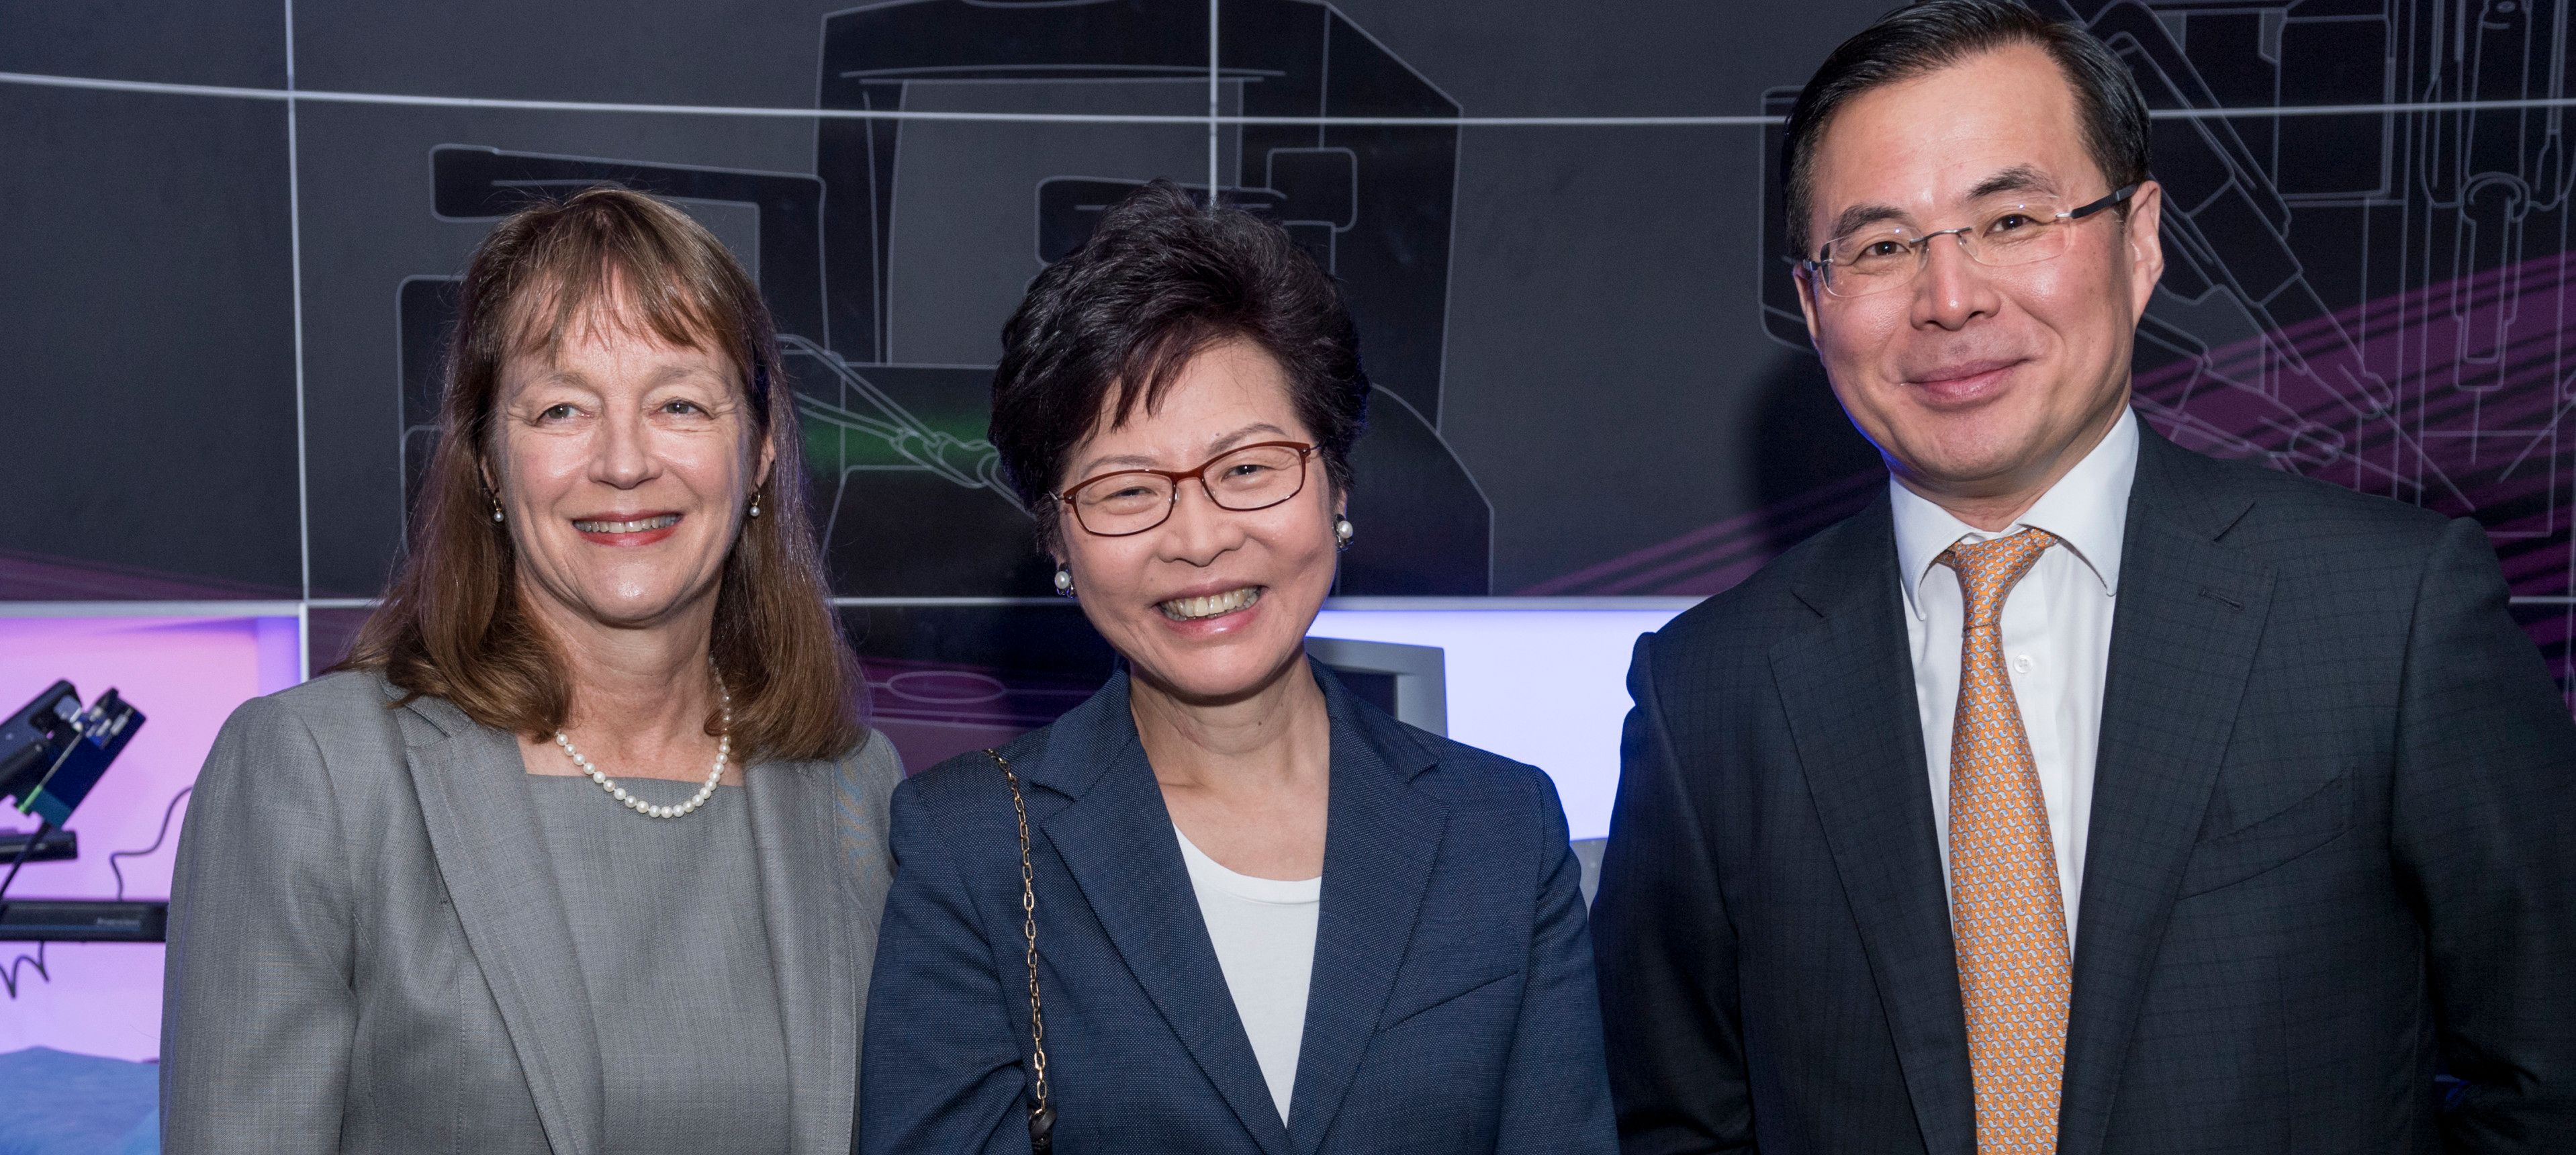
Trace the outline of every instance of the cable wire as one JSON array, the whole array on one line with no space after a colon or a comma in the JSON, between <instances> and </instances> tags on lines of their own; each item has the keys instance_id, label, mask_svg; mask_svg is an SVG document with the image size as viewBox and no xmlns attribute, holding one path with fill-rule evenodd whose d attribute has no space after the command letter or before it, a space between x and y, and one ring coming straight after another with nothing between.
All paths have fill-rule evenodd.
<instances>
[{"instance_id":1,"label":"cable wire","mask_svg":"<svg viewBox=\"0 0 2576 1155\"><path fill-rule=\"evenodd\" d=\"M146 856L156 852L166 840L175 811L193 792L193 785L178 791L166 806L156 837L148 847L111 852L106 859L115 880L115 900L124 901L126 882L121 872L120 859Z\"/></svg>"},{"instance_id":2,"label":"cable wire","mask_svg":"<svg viewBox=\"0 0 2576 1155\"><path fill-rule=\"evenodd\" d=\"M31 955L22 953L13 959L5 971L0 971L0 989L4 989L7 996L14 1001L18 996L21 984L20 972L21 966L32 966L37 976L50 983L50 975L47 970L45 958L46 942L39 940L35 954Z\"/></svg>"},{"instance_id":3,"label":"cable wire","mask_svg":"<svg viewBox=\"0 0 2576 1155\"><path fill-rule=\"evenodd\" d=\"M19 954L0 975L0 988L4 988L8 997L13 1000L18 996L21 966L32 965L37 975L50 984L45 958L46 943L39 941L35 955ZM28 837L12 864L6 877L0 879L0 898L4 898L8 889L36 846L51 829L51 822L41 820L36 828ZM5 910L5 902L0 902L0 910Z\"/></svg>"}]
</instances>

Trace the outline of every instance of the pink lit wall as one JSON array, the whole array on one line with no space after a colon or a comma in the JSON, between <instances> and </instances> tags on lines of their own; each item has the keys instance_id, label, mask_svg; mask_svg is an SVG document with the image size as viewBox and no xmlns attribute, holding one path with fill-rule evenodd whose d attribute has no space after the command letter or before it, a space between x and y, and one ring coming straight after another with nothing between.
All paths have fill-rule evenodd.
<instances>
[{"instance_id":1,"label":"pink lit wall","mask_svg":"<svg viewBox=\"0 0 2576 1155\"><path fill-rule=\"evenodd\" d=\"M171 805L193 781L224 719L244 700L295 684L299 663L297 621L290 617L0 617L0 710L13 710L58 678L70 679L88 702L112 686L147 716L148 721L70 820L81 841L78 860L27 864L9 893L19 897L108 898L118 893L110 853L160 846L148 853L117 858L126 897L166 898L185 804ZM157 944L46 944L39 969L37 944L0 942L0 972L14 972L15 997L0 986L0 1054L34 1046L133 1060L157 1057L163 948ZM0 829L30 830L35 822L12 807L0 807Z\"/></svg>"}]
</instances>

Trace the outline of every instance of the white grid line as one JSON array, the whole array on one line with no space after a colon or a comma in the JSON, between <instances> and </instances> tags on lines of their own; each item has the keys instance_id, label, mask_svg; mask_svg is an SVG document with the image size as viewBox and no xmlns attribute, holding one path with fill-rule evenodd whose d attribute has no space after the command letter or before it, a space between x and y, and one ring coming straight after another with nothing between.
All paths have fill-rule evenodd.
<instances>
[{"instance_id":1,"label":"white grid line","mask_svg":"<svg viewBox=\"0 0 2576 1155\"><path fill-rule=\"evenodd\" d=\"M1208 89L1207 127L1208 135L1208 205L1212 209L1218 205L1221 177L1220 155L1221 73L1219 43L1220 0L1209 0L1208 55L1207 59Z\"/></svg>"},{"instance_id":2,"label":"white grid line","mask_svg":"<svg viewBox=\"0 0 2576 1155\"><path fill-rule=\"evenodd\" d=\"M0 619L52 617L303 617L316 610L373 610L378 601L364 598L320 598L304 600L32 601L0 601ZM1704 599L1692 596L1574 596L1560 597L1361 596L1325 598L1321 609L1347 611L1491 610L1495 611L1687 609ZM1039 597L836 597L829 599L835 608L987 608L1020 607L1080 609L1073 600L1043 595Z\"/></svg>"},{"instance_id":3,"label":"white grid line","mask_svg":"<svg viewBox=\"0 0 2576 1155\"><path fill-rule=\"evenodd\" d=\"M309 614L312 591L308 453L307 446L305 337L302 304L300 194L300 142L297 115L293 0L283 0L284 20L286 99L290 226L290 276L295 392L296 453L300 600L295 615L297 626L297 657L299 681L311 680Z\"/></svg>"},{"instance_id":4,"label":"white grid line","mask_svg":"<svg viewBox=\"0 0 2576 1155\"><path fill-rule=\"evenodd\" d=\"M1782 122L1779 116L1760 115L1448 117L1361 117L1144 114L1037 113L795 108L512 99L185 84L0 71L0 84L134 93L359 105L752 118L1089 124L1144 124L1242 126L1510 128L1523 127L1764 127ZM2149 117L2159 120L2210 120L2576 108L2576 97L2153 110Z\"/></svg>"},{"instance_id":5,"label":"white grid line","mask_svg":"<svg viewBox=\"0 0 2576 1155\"><path fill-rule=\"evenodd\" d=\"M0 619L40 617L212 617L305 616L313 611L374 609L378 601L364 598L317 598L304 600L38 601L0 601ZM1489 610L1493 611L1689 609L1706 599L1689 595L1509 596L1362 596L1328 596L1320 608L1341 611L1412 611ZM837 608L916 608L1079 607L1071 600L1054 597L835 597L828 600ZM2512 605L2576 606L2576 596L2542 595L2509 597Z\"/></svg>"}]
</instances>

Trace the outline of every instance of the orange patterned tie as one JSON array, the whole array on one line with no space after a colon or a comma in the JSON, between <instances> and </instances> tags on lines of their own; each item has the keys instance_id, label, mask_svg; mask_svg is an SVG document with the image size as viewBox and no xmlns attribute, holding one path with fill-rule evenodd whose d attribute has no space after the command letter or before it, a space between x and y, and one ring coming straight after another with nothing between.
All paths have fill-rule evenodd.
<instances>
[{"instance_id":1,"label":"orange patterned tie","mask_svg":"<svg viewBox=\"0 0 2576 1155\"><path fill-rule=\"evenodd\" d=\"M2004 665L1999 624L2005 598L2056 538L2035 528L1994 541L1956 544L1935 560L1956 570L1965 602L1960 693L1953 724L1949 812L1953 922L1971 1062L1979 1155L2051 1155L2055 1147L2070 981L2069 951L2060 886L2047 812L2024 726Z\"/></svg>"}]
</instances>

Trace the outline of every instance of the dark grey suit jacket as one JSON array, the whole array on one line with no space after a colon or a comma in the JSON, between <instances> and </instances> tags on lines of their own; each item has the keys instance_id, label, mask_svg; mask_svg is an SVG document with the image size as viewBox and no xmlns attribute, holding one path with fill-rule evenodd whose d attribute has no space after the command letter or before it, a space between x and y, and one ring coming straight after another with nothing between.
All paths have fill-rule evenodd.
<instances>
[{"instance_id":1,"label":"dark grey suit jacket","mask_svg":"<svg viewBox=\"0 0 2576 1155\"><path fill-rule=\"evenodd\" d=\"M164 1149L174 1154L315 1152L602 1152L602 1056L516 742L433 697L394 708L395 691L374 674L341 673L245 704L225 725L191 798L174 878L161 1059ZM847 1152L852 1137L861 1017L891 863L885 808L902 771L888 741L875 734L841 763L755 763L744 774L764 917L779 990L790 1080L780 1093L799 1155Z\"/></svg>"},{"instance_id":2,"label":"dark grey suit jacket","mask_svg":"<svg viewBox=\"0 0 2576 1155\"><path fill-rule=\"evenodd\" d=\"M2063 1153L2576 1151L2576 731L2529 641L2508 617L2501 572L2479 526L2283 474L2194 455L2146 432L2128 516L2083 887L2061 1112ZM1975 1148L1967 1044L1902 613L1890 508L1884 499L1639 642L1619 793L1594 918L1612 1075L1627 1152L1968 1152Z\"/></svg>"}]
</instances>

